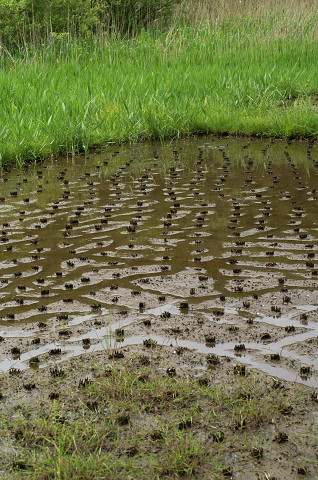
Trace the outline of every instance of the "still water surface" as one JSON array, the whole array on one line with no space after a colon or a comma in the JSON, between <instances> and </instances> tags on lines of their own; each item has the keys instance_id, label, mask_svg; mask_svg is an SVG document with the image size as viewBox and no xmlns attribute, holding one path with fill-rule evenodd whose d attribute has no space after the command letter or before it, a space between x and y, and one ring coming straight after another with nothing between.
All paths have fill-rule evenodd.
<instances>
[{"instance_id":1,"label":"still water surface","mask_svg":"<svg viewBox=\"0 0 318 480\"><path fill-rule=\"evenodd\" d=\"M113 148L89 158L61 159L18 170L2 171L0 177L0 296L0 370L27 367L30 358L47 354L55 345L60 345L65 357L104 347L102 339L118 327L115 314L125 310L126 317L120 322L121 326L131 323L137 316L155 316L169 310L178 322L178 315L199 315L225 326L245 323L247 328L258 323L277 334L268 340L251 336L239 361L281 378L317 385L318 287L317 247L318 243L318 147L307 142L266 141L228 138L200 138L162 145L157 143ZM212 352L234 358L235 341L230 336L214 346L189 338L171 338L156 336L159 343L184 345L204 353ZM278 352L287 362L278 365L264 360L265 355ZM144 336L138 335L124 339L123 345L142 343ZM310 367L310 374L300 376L293 362ZM81 345L84 338L100 339L89 347ZM108 318L106 326L93 321L103 315ZM12 348L17 345L22 353L13 356ZM84 333L74 328L79 325L87 325ZM67 339L58 333L69 328ZM188 308L182 309L179 302L188 303Z\"/></svg>"}]
</instances>

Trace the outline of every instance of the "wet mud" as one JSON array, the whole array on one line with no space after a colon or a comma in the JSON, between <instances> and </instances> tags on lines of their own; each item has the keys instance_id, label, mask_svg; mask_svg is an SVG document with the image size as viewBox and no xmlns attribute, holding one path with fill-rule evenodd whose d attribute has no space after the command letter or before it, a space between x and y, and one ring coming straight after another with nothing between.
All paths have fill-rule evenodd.
<instances>
[{"instance_id":1,"label":"wet mud","mask_svg":"<svg viewBox=\"0 0 318 480\"><path fill-rule=\"evenodd\" d=\"M215 355L234 365L240 364L281 380L301 383L311 387L318 387L318 359L317 348L318 326L318 190L318 147L312 143L224 138L202 138L163 145L152 144L112 149L89 158L59 159L37 166L0 172L0 297L0 371L16 373L20 370L40 369L78 355L91 355L95 352L123 351L127 348L144 349L153 343L176 351L185 349L194 355L198 369L208 369L206 357ZM182 356L174 355L179 370Z\"/></svg>"}]
</instances>

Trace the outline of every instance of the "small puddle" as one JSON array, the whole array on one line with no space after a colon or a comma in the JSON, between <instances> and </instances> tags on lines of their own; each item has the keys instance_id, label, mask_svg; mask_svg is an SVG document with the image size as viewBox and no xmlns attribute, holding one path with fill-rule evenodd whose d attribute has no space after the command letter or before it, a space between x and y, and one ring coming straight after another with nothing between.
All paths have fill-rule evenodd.
<instances>
[{"instance_id":1,"label":"small puddle","mask_svg":"<svg viewBox=\"0 0 318 480\"><path fill-rule=\"evenodd\" d=\"M203 354L212 353L238 360L236 345L244 343L245 349L240 354L238 361L275 377L317 387L318 287L317 247L318 243L318 148L316 144L267 140L201 138L162 144L155 143L112 149L89 158L61 159L10 171L3 170L0 175L0 371L29 368L29 360L36 356L40 358L40 369L49 363L115 346L115 329L126 327L133 329L117 346L140 345L150 336L160 344L185 346ZM213 329L217 339L215 346L207 346L205 338ZM165 335L163 317L179 335ZM155 331L139 327L147 319L155 324ZM61 349L60 357L49 356L53 349ZM270 360L273 354L280 354L280 363ZM12 354L18 348L18 357Z\"/></svg>"}]
</instances>

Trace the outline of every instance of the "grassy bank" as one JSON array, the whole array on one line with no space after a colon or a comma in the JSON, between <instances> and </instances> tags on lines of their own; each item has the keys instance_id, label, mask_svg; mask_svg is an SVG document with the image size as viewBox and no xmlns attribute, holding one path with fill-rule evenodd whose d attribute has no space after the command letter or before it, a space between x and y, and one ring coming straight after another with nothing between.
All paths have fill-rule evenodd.
<instances>
[{"instance_id":1,"label":"grassy bank","mask_svg":"<svg viewBox=\"0 0 318 480\"><path fill-rule=\"evenodd\" d=\"M286 473L294 466L294 473L309 474L315 467L302 452L306 449L311 452L315 443L313 432L314 428L302 413L304 409L314 409L314 401L310 396L310 391L283 385L273 380L265 381L256 373L245 376L245 371L229 369L224 382L215 384L215 374L213 369L200 378L180 377L171 369L160 373L148 365L155 362L153 358L143 355L112 365L102 365L74 362L40 372L13 374L0 378L4 401L0 416L3 434L1 443L3 453L0 463L1 478L43 480L91 480L162 479L189 478L217 480L231 477L234 470L238 479L253 479L255 472L263 472L262 478L275 479L269 472L277 472L270 464L277 455L284 456ZM294 431L301 425L301 438ZM84 367L89 376L84 378Z\"/></svg>"},{"instance_id":2,"label":"grassy bank","mask_svg":"<svg viewBox=\"0 0 318 480\"><path fill-rule=\"evenodd\" d=\"M258 14L214 17L205 22L180 25L176 23L164 32L142 32L131 39L117 39L108 35L85 41L72 39L65 35L59 40L55 38L41 47L25 46L17 53L2 49L0 85L1 112L0 121L0 160L2 164L69 152L88 151L93 145L151 138L162 138L204 133L220 133L288 137L318 137L318 67L316 56L318 46L316 2L312 2L304 13L267 12Z\"/></svg>"}]
</instances>

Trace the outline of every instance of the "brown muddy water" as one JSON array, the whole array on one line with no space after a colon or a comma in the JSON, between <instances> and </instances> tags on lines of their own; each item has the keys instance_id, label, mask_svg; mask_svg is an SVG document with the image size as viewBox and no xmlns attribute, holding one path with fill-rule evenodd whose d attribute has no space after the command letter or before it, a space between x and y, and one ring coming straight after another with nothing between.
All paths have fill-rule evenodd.
<instances>
[{"instance_id":1,"label":"brown muddy water","mask_svg":"<svg viewBox=\"0 0 318 480\"><path fill-rule=\"evenodd\" d=\"M2 227L0 239L0 371L43 367L70 357L99 350L113 351L128 345L146 345L149 338L159 344L191 349L204 355L220 355L278 378L318 387L318 264L318 149L317 144L211 137L165 144L152 144L115 148L89 158L61 159L18 170L2 171L0 178L0 223Z\"/></svg>"}]
</instances>

